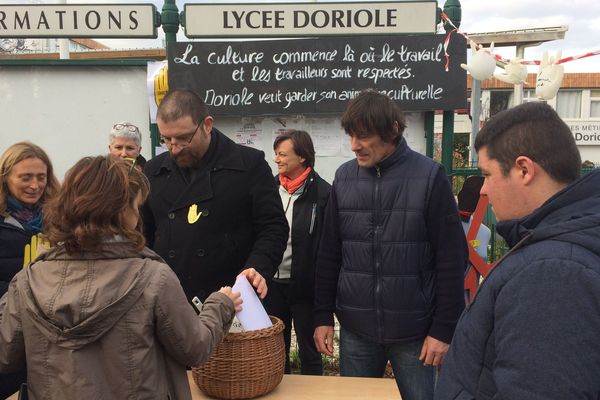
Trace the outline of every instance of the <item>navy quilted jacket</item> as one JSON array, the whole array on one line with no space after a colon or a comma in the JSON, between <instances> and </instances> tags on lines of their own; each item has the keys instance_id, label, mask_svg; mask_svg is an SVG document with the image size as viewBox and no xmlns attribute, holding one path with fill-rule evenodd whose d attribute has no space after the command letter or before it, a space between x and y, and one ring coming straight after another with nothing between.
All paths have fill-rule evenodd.
<instances>
[{"instance_id":1,"label":"navy quilted jacket","mask_svg":"<svg viewBox=\"0 0 600 400\"><path fill-rule=\"evenodd\" d=\"M597 170L581 178L555 195L532 214L520 220L505 221L498 224L498 231L513 248L496 266L482 285L472 304L464 311L442 368L435 396L436 400L491 399L531 400L552 399L600 399L600 171Z\"/></svg>"}]
</instances>

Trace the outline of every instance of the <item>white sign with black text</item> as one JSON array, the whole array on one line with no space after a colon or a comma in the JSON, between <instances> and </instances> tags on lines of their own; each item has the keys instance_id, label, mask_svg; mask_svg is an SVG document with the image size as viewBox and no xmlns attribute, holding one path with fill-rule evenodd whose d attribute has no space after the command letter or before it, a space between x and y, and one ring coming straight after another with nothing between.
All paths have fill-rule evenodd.
<instances>
[{"instance_id":1,"label":"white sign with black text","mask_svg":"<svg viewBox=\"0 0 600 400\"><path fill-rule=\"evenodd\" d=\"M104 38L124 37L153 38L157 37L157 19L156 7L152 4L92 4L86 5L80 4L62 5L29 4L27 5L0 5L0 37L9 38L35 38L46 37L50 38L69 37L85 38L83 37Z\"/></svg>"},{"instance_id":2,"label":"white sign with black text","mask_svg":"<svg viewBox=\"0 0 600 400\"><path fill-rule=\"evenodd\" d=\"M184 4L185 26L185 35L190 38L201 37L281 37L304 36L385 34L423 34L436 32L436 19L437 1L426 1L329 3L237 4L226 3L214 4Z\"/></svg>"},{"instance_id":3,"label":"white sign with black text","mask_svg":"<svg viewBox=\"0 0 600 400\"><path fill-rule=\"evenodd\" d=\"M571 130L575 139L577 145L600 145L600 120L568 120L570 121L565 121Z\"/></svg>"}]
</instances>

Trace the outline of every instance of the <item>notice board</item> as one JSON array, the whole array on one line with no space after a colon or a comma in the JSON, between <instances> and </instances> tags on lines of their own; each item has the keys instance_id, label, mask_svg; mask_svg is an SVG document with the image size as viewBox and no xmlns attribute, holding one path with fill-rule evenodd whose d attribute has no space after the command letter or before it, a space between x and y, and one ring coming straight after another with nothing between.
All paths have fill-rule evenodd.
<instances>
[{"instance_id":1,"label":"notice board","mask_svg":"<svg viewBox=\"0 0 600 400\"><path fill-rule=\"evenodd\" d=\"M396 35L391 36L363 36L251 41L180 42L170 44L168 48L169 87L194 89L205 100L212 114L234 116L340 113L345 109L347 102L361 90L371 88L385 93L397 102L404 111L449 110L467 108L466 72L459 65L466 62L466 40L458 35L454 35L444 50L445 35Z\"/></svg>"}]
</instances>

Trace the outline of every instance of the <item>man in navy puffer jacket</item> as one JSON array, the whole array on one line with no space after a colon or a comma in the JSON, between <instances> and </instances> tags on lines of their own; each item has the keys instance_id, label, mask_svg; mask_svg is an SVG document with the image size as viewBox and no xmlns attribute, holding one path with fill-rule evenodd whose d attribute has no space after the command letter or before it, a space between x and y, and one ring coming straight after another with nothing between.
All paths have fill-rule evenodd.
<instances>
[{"instance_id":1,"label":"man in navy puffer jacket","mask_svg":"<svg viewBox=\"0 0 600 400\"><path fill-rule=\"evenodd\" d=\"M465 310L459 322L441 373L435 396L437 400L454 399L600 399L600 170L578 179L581 161L573 136L568 127L550 106L537 102L522 105L498 114L487 123L477 137L475 145L479 155L479 165L486 179L480 193L488 196L499 222L497 230L505 238L511 249L486 278L473 302Z\"/></svg>"},{"instance_id":2,"label":"man in navy puffer jacket","mask_svg":"<svg viewBox=\"0 0 600 400\"><path fill-rule=\"evenodd\" d=\"M442 166L429 158L410 149L403 135L406 124L404 116L397 104L386 95L373 90L364 90L350 102L342 118L342 125L350 138L351 149L357 157L345 163L337 170L324 216L325 220L318 256L315 284L314 338L317 350L327 355L333 355L334 312L340 322L340 372L341 376L382 377L388 360L392 366L399 390L404 400L432 400L437 367L442 364L459 317L464 307L463 278L467 260L467 246L450 185Z\"/></svg>"}]
</instances>

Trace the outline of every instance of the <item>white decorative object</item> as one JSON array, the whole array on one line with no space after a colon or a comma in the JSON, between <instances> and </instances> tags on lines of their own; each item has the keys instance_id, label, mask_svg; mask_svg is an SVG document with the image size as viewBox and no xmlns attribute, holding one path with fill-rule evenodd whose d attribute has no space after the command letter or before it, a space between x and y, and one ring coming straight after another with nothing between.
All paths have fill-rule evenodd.
<instances>
[{"instance_id":1,"label":"white decorative object","mask_svg":"<svg viewBox=\"0 0 600 400\"><path fill-rule=\"evenodd\" d=\"M471 58L468 64L461 64L461 67L469 72L474 79L483 80L491 78L496 67L496 63L493 55L494 43L491 43L490 48L487 50L483 48L477 50L477 45L472 41L470 42L472 54Z\"/></svg>"},{"instance_id":2,"label":"white decorative object","mask_svg":"<svg viewBox=\"0 0 600 400\"><path fill-rule=\"evenodd\" d=\"M556 62L561 59L561 51L556 52L556 57L549 57L547 51L545 51L540 66L536 81L536 96L541 99L545 100L549 100L555 97L561 85L564 72L564 67Z\"/></svg>"},{"instance_id":3,"label":"white decorative object","mask_svg":"<svg viewBox=\"0 0 600 400\"><path fill-rule=\"evenodd\" d=\"M495 78L509 84L519 84L526 83L527 77L527 69L526 65L522 64L520 58L516 58L511 60L508 64L504 66L504 73L494 73Z\"/></svg>"}]
</instances>

